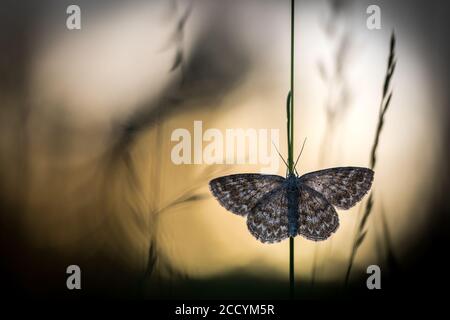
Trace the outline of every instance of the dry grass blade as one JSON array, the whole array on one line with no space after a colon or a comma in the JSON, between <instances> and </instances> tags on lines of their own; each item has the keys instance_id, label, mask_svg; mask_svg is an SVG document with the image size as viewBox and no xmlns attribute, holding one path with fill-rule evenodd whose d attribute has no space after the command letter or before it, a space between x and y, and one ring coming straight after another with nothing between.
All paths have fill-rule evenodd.
<instances>
[{"instance_id":1,"label":"dry grass blade","mask_svg":"<svg viewBox=\"0 0 450 320\"><path fill-rule=\"evenodd\" d=\"M392 97L392 93L390 84L395 70L396 64L395 48L396 40L394 31L391 36L390 46L390 50L385 78L383 85L382 96L380 107L376 132L370 155L370 167L372 170L376 166L377 160L377 154L381 133L384 125L386 112L388 111ZM354 239L347 269L345 279L345 283L347 286L351 272L357 252L364 240L367 232L366 225L369 218L372 212L374 202L373 197L373 192L371 192L368 199L365 204L364 212L357 225L358 227Z\"/></svg>"},{"instance_id":2,"label":"dry grass blade","mask_svg":"<svg viewBox=\"0 0 450 320\"><path fill-rule=\"evenodd\" d=\"M157 252L156 241L153 241L150 245L148 253L148 259L147 268L144 277L150 277L154 270L157 262L158 260L158 256Z\"/></svg>"},{"instance_id":3,"label":"dry grass blade","mask_svg":"<svg viewBox=\"0 0 450 320\"><path fill-rule=\"evenodd\" d=\"M364 231L364 232L360 234L356 242L355 241L355 246L359 247L364 240L367 233L367 230Z\"/></svg>"},{"instance_id":4,"label":"dry grass blade","mask_svg":"<svg viewBox=\"0 0 450 320\"><path fill-rule=\"evenodd\" d=\"M145 281L153 276L156 267L158 262L166 271L170 273L172 277L180 277L187 278L187 275L173 269L169 261L158 252L158 247L155 234L158 228L158 220L161 215L170 212L170 210L177 206L185 204L190 204L207 199L211 197L209 193L199 193L198 190L205 186L207 182L218 175L222 175L228 172L231 168L220 168L218 169L214 166L207 166L198 176L199 178L197 182L190 188L183 192L182 192L167 204L162 206L155 204L150 210L150 214L155 219L149 230L150 236L146 270L141 282L141 291L143 292ZM158 176L156 180L161 179Z\"/></svg>"},{"instance_id":5,"label":"dry grass blade","mask_svg":"<svg viewBox=\"0 0 450 320\"><path fill-rule=\"evenodd\" d=\"M345 23L346 18L351 9L352 5L351 1L345 0L329 0L328 4L330 11L329 15L322 21L322 25L329 48L326 52L333 52L329 64L327 57L321 57L317 62L317 71L326 89L326 94L324 103L325 119L326 123L321 142L319 152L319 162L321 166L326 166L331 160L333 156L338 156L338 148L337 144L339 132L339 125L345 118L351 106L352 98L351 84L347 73L350 69L350 63L352 59L354 39L352 30ZM314 286L316 276L320 276L320 272L324 267L323 261L326 255L321 248L329 251L332 246L333 239L330 239L324 247L315 246L311 277L311 282ZM338 31L342 28L342 32Z\"/></svg>"},{"instance_id":6,"label":"dry grass blade","mask_svg":"<svg viewBox=\"0 0 450 320\"><path fill-rule=\"evenodd\" d=\"M398 268L398 264L392 248L392 242L391 237L386 218L384 208L382 208L381 213L381 217L382 229L384 238L384 242L386 253L386 258L389 270L394 273L397 272Z\"/></svg>"},{"instance_id":7,"label":"dry grass blade","mask_svg":"<svg viewBox=\"0 0 450 320\"><path fill-rule=\"evenodd\" d=\"M370 214L373 206L373 194L371 193L366 203L366 205L364 213L361 219L359 224L358 231L360 234L364 230Z\"/></svg>"}]
</instances>

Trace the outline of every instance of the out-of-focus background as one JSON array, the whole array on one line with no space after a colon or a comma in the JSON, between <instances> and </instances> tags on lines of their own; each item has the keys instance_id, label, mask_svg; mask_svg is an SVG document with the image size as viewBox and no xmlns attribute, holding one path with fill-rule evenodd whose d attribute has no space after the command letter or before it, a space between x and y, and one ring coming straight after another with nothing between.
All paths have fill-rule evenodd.
<instances>
[{"instance_id":1,"label":"out-of-focus background","mask_svg":"<svg viewBox=\"0 0 450 320\"><path fill-rule=\"evenodd\" d=\"M270 245L259 244L248 232L243 218L225 211L209 194L207 184L211 178L230 173L259 172L259 165L175 165L171 159L173 130L184 127L193 133L194 120L202 120L204 129L280 129L280 152L286 155L285 106L289 86L290 10L289 1L250 0L240 1L183 0L159 1L76 1L81 8L82 30L66 29L66 9L72 1L46 1L32 2L2 1L0 12L0 140L0 238L2 283L11 295L45 297L66 295L159 298L287 298L288 242ZM340 228L328 241L317 243L298 237L295 244L297 297L351 296L365 291L366 267L374 263L382 267L384 295L437 285L445 271L440 269L448 238L448 153L449 131L447 21L444 1L324 1L296 1L296 63L295 138L298 151L305 136L308 140L298 170L306 172L334 166L368 166L376 132L392 32L396 38L396 68L390 84L392 95L378 143L371 207L367 198L349 211L339 211ZM73 264L81 266L83 290L74 293L66 290L66 266ZM367 8L370 4L381 6L381 30L366 29ZM280 165L278 174L285 175L285 169Z\"/></svg>"}]
</instances>

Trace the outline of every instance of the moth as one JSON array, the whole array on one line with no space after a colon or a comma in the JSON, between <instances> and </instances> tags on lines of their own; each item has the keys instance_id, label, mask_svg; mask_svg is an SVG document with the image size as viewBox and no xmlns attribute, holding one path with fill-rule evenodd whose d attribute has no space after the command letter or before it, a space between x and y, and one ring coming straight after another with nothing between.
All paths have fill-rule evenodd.
<instances>
[{"instance_id":1,"label":"moth","mask_svg":"<svg viewBox=\"0 0 450 320\"><path fill-rule=\"evenodd\" d=\"M339 225L339 220L335 207L339 209L349 209L362 199L370 189L373 181L374 173L371 169L360 167L336 167L308 173L301 176L294 173L288 174L286 178L278 175L272 175L249 173L228 175L216 178L209 182L210 190L219 203L225 208L235 214L246 217L248 230L255 238L264 243L272 243L281 241L289 237L300 235L308 239L316 241L324 240L331 236L337 229Z\"/></svg>"}]
</instances>

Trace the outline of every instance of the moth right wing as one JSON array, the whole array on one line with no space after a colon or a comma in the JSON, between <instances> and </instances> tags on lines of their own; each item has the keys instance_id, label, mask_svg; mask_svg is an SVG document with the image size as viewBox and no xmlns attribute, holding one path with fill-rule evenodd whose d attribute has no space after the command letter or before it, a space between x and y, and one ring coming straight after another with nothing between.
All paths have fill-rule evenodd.
<instances>
[{"instance_id":1,"label":"moth right wing","mask_svg":"<svg viewBox=\"0 0 450 320\"><path fill-rule=\"evenodd\" d=\"M285 180L285 178L277 175L270 175L249 173L247 174L235 174L216 178L210 181L209 184L211 192L221 205L228 210L236 214L244 216L248 214L263 197L279 187L280 187Z\"/></svg>"},{"instance_id":2,"label":"moth right wing","mask_svg":"<svg viewBox=\"0 0 450 320\"><path fill-rule=\"evenodd\" d=\"M318 241L327 239L333 233L336 231L339 225L339 218L334 208L322 194L307 186L299 184L299 203L298 234L301 235L310 240Z\"/></svg>"},{"instance_id":3,"label":"moth right wing","mask_svg":"<svg viewBox=\"0 0 450 320\"><path fill-rule=\"evenodd\" d=\"M349 209L362 199L366 193L370 190L374 176L374 171L368 168L356 167L336 167L308 173L299 178L299 183L307 186L322 194L325 199L330 203L340 209Z\"/></svg>"}]
</instances>

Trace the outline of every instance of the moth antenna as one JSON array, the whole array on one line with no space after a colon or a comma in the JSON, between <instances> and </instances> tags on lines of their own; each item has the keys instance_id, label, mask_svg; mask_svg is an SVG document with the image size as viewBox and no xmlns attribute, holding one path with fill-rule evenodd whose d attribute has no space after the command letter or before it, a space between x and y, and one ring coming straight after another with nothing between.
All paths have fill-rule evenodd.
<instances>
[{"instance_id":1,"label":"moth antenna","mask_svg":"<svg viewBox=\"0 0 450 320\"><path fill-rule=\"evenodd\" d=\"M287 163L280 153L278 149L272 140L272 143L276 150L278 154L283 161L286 166L287 168L288 166L288 164Z\"/></svg>"},{"instance_id":2,"label":"moth antenna","mask_svg":"<svg viewBox=\"0 0 450 320\"><path fill-rule=\"evenodd\" d=\"M305 137L304 142L303 142L301 150L299 155L298 156L294 165L294 168L297 173L298 176L298 173L296 169L296 166L299 160L304 148L307 138L308 137Z\"/></svg>"}]
</instances>

